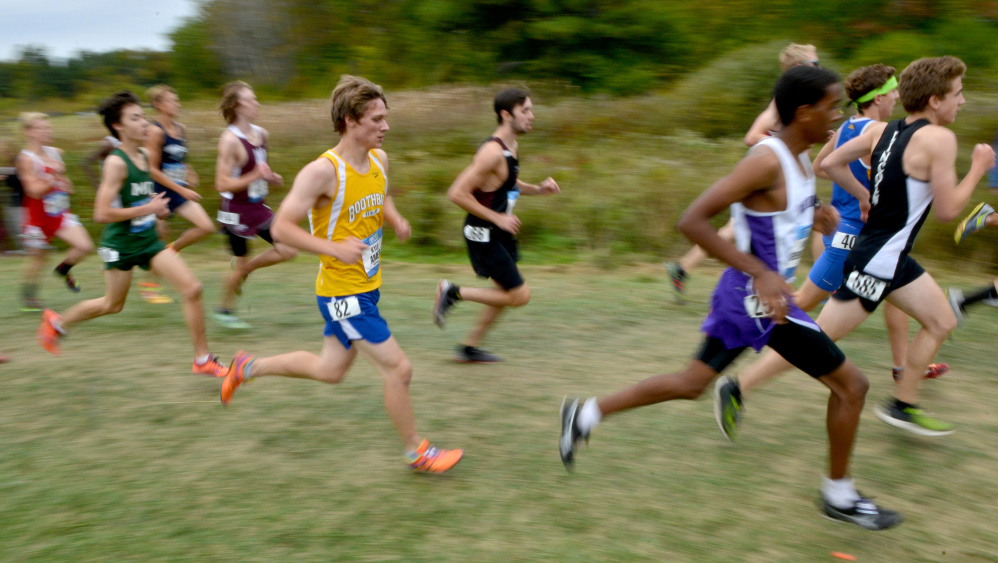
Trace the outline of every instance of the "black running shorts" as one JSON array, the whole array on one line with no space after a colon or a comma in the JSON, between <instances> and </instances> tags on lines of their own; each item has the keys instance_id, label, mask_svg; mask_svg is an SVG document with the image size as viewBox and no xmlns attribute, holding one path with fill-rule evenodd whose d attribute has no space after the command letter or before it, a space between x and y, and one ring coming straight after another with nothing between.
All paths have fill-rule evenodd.
<instances>
[{"instance_id":1,"label":"black running shorts","mask_svg":"<svg viewBox=\"0 0 998 563\"><path fill-rule=\"evenodd\" d=\"M837 300L844 301L859 299L864 309L872 313L885 298L893 291L914 281L926 272L914 259L906 255L896 268L894 279L886 280L866 274L847 258L844 267L844 275L842 285L831 296Z\"/></svg>"},{"instance_id":2,"label":"black running shorts","mask_svg":"<svg viewBox=\"0 0 998 563\"><path fill-rule=\"evenodd\" d=\"M492 228L493 237L487 242L477 242L466 239L470 261L476 274L481 277L493 279L506 290L511 290L523 285L524 281L517 268L518 255L517 242L512 237L502 236L495 236L499 228Z\"/></svg>"},{"instance_id":3,"label":"black running shorts","mask_svg":"<svg viewBox=\"0 0 998 563\"><path fill-rule=\"evenodd\" d=\"M833 341L823 332L791 322L773 327L768 345L794 366L815 378L827 375L840 367L844 362L846 357ZM727 349L720 339L708 336L700 350L694 358L706 364L718 374L729 366L747 347Z\"/></svg>"}]
</instances>

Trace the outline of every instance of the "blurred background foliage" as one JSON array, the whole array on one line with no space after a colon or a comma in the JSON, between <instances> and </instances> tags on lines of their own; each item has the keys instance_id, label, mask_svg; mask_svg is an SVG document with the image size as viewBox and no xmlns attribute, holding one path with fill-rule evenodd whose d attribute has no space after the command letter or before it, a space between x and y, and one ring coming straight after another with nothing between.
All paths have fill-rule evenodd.
<instances>
[{"instance_id":1,"label":"blurred background foliage","mask_svg":"<svg viewBox=\"0 0 998 563\"><path fill-rule=\"evenodd\" d=\"M523 171L528 182L554 175L566 190L557 198L523 205L521 240L548 259L590 259L606 265L681 252L688 244L672 228L683 208L745 154L741 139L757 114L765 108L779 71L777 55L790 42L816 44L823 65L841 72L880 61L901 69L917 57L953 54L968 62L967 103L954 127L961 140L959 170L966 170L973 143L990 141L998 122L998 3L992 0L770 0L764 4L745 0L352 0L204 0L197 15L171 32L171 51L83 52L69 60L51 60L42 47L24 46L17 61L0 62L0 117L12 118L23 108L58 114L90 110L111 91L127 87L141 93L156 82L175 85L183 99L195 165L207 193L221 121L213 109L221 84L237 78L252 83L265 106L260 122L272 132L272 163L288 178L333 142L325 99L341 73L361 74L386 87L392 109L392 129L386 146L393 158L393 188L415 228L411 251L422 257L438 252L451 257L462 254L461 211L446 201L443 194L495 123L489 103L497 84L529 84L539 118L524 150ZM77 165L104 133L91 114L56 121L57 146L65 148L78 184L84 184ZM996 264L998 246L987 235L945 253ZM952 226L928 221L923 238L951 248ZM75 208L87 209L91 195L86 189L74 195ZM16 145L16 128L10 120L0 131ZM283 188L271 196L276 206Z\"/></svg>"}]
</instances>

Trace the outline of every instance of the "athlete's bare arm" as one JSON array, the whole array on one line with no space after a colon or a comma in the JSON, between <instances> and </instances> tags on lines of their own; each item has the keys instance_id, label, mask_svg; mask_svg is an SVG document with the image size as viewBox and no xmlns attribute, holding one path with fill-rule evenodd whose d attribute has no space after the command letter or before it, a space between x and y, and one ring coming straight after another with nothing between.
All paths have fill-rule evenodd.
<instances>
[{"instance_id":1,"label":"athlete's bare arm","mask_svg":"<svg viewBox=\"0 0 998 563\"><path fill-rule=\"evenodd\" d=\"M237 137L231 131L225 130L220 137L218 147L218 155L216 161L216 168L215 187L220 192L238 192L247 190L251 183L264 177L264 163L258 163L256 167L248 173L236 178L232 177L233 170L240 168L247 162L248 156L244 147Z\"/></svg>"},{"instance_id":2,"label":"athlete's bare arm","mask_svg":"<svg viewBox=\"0 0 998 563\"><path fill-rule=\"evenodd\" d=\"M17 170L17 175L21 182L26 195L32 198L39 199L46 193L51 190L54 185L56 180L54 176L46 173L38 174L33 161L30 157L20 154L15 159L15 166Z\"/></svg>"},{"instance_id":3,"label":"athlete's bare arm","mask_svg":"<svg viewBox=\"0 0 998 563\"><path fill-rule=\"evenodd\" d=\"M300 224L307 216L309 211L326 203L335 195L335 189L338 185L335 166L324 157L307 164L296 177L290 191L281 204L273 220L271 231L274 240L308 252L331 256L346 264L357 263L361 258L363 250L368 246L355 237L351 237L338 241L330 241L324 238L316 237L302 228Z\"/></svg>"},{"instance_id":4,"label":"athlete's bare arm","mask_svg":"<svg viewBox=\"0 0 998 563\"><path fill-rule=\"evenodd\" d=\"M189 162L185 162L186 170L186 183L190 188L195 189L199 187L199 176L196 172L191 163ZM181 131L184 138L187 139L186 127L180 124L177 124Z\"/></svg>"},{"instance_id":5,"label":"athlete's bare arm","mask_svg":"<svg viewBox=\"0 0 998 563\"><path fill-rule=\"evenodd\" d=\"M476 154L472 162L457 178L447 192L448 199L469 213L494 224L506 231L516 235L521 222L515 215L507 213L498 213L479 203L472 193L476 190L491 191L498 189L505 180L506 169L506 160L498 143L490 142L483 145Z\"/></svg>"},{"instance_id":6,"label":"athlete's bare arm","mask_svg":"<svg viewBox=\"0 0 998 563\"><path fill-rule=\"evenodd\" d=\"M160 127L152 126L148 128L147 136L144 146L149 156L149 168L150 175L155 182L172 190L186 199L193 201L200 201L202 196L197 192L182 186L171 180L162 170L162 163L161 159L162 151L165 140L165 133Z\"/></svg>"},{"instance_id":7,"label":"athlete's bare arm","mask_svg":"<svg viewBox=\"0 0 998 563\"><path fill-rule=\"evenodd\" d=\"M101 180L95 170L99 162L103 162L114 148L110 142L106 138L102 138L97 149L85 158L83 164L84 171L95 190L99 185Z\"/></svg>"},{"instance_id":8,"label":"athlete's bare arm","mask_svg":"<svg viewBox=\"0 0 998 563\"><path fill-rule=\"evenodd\" d=\"M698 197L684 212L679 221L678 228L686 237L717 258L753 277L755 287L763 303L774 311L773 317L775 322L785 322L786 310L785 295L793 295L793 288L777 273L756 257L739 251L734 244L721 238L716 228L710 223L710 219L728 209L732 203L741 202L754 211L777 211L786 208L786 192L774 188L782 173L778 157L770 150L758 150L753 151L735 166L731 173L718 181Z\"/></svg>"},{"instance_id":9,"label":"athlete's bare arm","mask_svg":"<svg viewBox=\"0 0 998 563\"><path fill-rule=\"evenodd\" d=\"M990 145L980 144L975 146L970 169L961 182L957 182L958 176L955 168L957 152L957 137L951 130L941 126L930 125L922 128L914 134L905 152L903 161L905 173L914 178L925 179L929 182L934 196L933 207L935 214L940 221L950 221L958 217L968 202L974 189L987 172L995 163L995 151Z\"/></svg>"},{"instance_id":10,"label":"athlete's bare arm","mask_svg":"<svg viewBox=\"0 0 998 563\"><path fill-rule=\"evenodd\" d=\"M163 193L158 193L146 204L140 206L127 208L118 208L111 206L123 187L127 177L127 165L121 157L116 155L111 155L104 162L101 182L96 192L94 206L94 221L98 223L111 223L124 221L150 214L160 217L168 213L168 201Z\"/></svg>"},{"instance_id":11,"label":"athlete's bare arm","mask_svg":"<svg viewBox=\"0 0 998 563\"><path fill-rule=\"evenodd\" d=\"M769 136L770 131L775 131L780 129L781 125L774 98L769 105L755 120L744 138L744 144L752 148L762 140Z\"/></svg>"},{"instance_id":12,"label":"athlete's bare arm","mask_svg":"<svg viewBox=\"0 0 998 563\"><path fill-rule=\"evenodd\" d=\"M822 148L814 159L812 165L813 170L816 176L828 180L832 179L822 167L822 163L827 156L834 150L839 138L839 130L837 129L832 137Z\"/></svg>"},{"instance_id":13,"label":"athlete's bare arm","mask_svg":"<svg viewBox=\"0 0 998 563\"><path fill-rule=\"evenodd\" d=\"M887 124L879 121L868 126L862 135L854 138L835 149L821 162L821 166L831 179L858 200L861 212L861 220L866 222L870 208L870 192L855 177L849 168L849 164L855 160L868 157L872 154ZM871 172L875 174L876 163L871 164L875 167Z\"/></svg>"},{"instance_id":14,"label":"athlete's bare arm","mask_svg":"<svg viewBox=\"0 0 998 563\"><path fill-rule=\"evenodd\" d=\"M551 195L560 193L560 188L554 179L549 176L538 185L529 184L518 179L517 181L517 185L523 195Z\"/></svg>"},{"instance_id":15,"label":"athlete's bare arm","mask_svg":"<svg viewBox=\"0 0 998 563\"><path fill-rule=\"evenodd\" d=\"M403 242L407 240L411 234L411 225L400 213L394 203L393 199L388 192L388 186L386 182L386 190L385 199L382 208L385 222L394 230L398 239ZM386 152L380 149L374 149L383 166L387 178L388 170L388 160Z\"/></svg>"}]
</instances>

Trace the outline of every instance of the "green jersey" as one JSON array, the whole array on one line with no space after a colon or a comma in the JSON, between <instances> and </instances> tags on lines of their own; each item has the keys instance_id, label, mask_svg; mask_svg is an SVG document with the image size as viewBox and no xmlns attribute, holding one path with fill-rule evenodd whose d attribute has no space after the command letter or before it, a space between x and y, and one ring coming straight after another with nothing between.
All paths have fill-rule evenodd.
<instances>
[{"instance_id":1,"label":"green jersey","mask_svg":"<svg viewBox=\"0 0 998 563\"><path fill-rule=\"evenodd\" d=\"M155 214L149 214L109 224L103 230L99 252L103 260L110 266L124 258L140 254L145 254L157 247L161 246L155 227ZM139 169L121 148L115 148L110 154L119 156L127 165L127 175L117 197L112 203L112 207L124 209L141 206L148 203L155 194L154 183L148 171Z\"/></svg>"}]
</instances>

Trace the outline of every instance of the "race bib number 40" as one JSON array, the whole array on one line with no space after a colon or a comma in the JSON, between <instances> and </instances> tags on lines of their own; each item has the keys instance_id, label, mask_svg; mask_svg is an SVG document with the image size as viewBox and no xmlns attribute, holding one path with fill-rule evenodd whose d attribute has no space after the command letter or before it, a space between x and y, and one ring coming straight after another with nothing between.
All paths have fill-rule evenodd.
<instances>
[{"instance_id":1,"label":"race bib number 40","mask_svg":"<svg viewBox=\"0 0 998 563\"><path fill-rule=\"evenodd\" d=\"M850 273L845 282L847 288L860 297L873 301L880 301L888 282L855 270Z\"/></svg>"},{"instance_id":2,"label":"race bib number 40","mask_svg":"<svg viewBox=\"0 0 998 563\"><path fill-rule=\"evenodd\" d=\"M858 235L845 233L840 231L837 231L834 236L832 242L832 247L838 249L851 250L855 245Z\"/></svg>"},{"instance_id":3,"label":"race bib number 40","mask_svg":"<svg viewBox=\"0 0 998 563\"><path fill-rule=\"evenodd\" d=\"M361 309L357 296L350 296L345 298L330 301L328 304L328 310L333 321L340 321L361 315Z\"/></svg>"}]
</instances>

